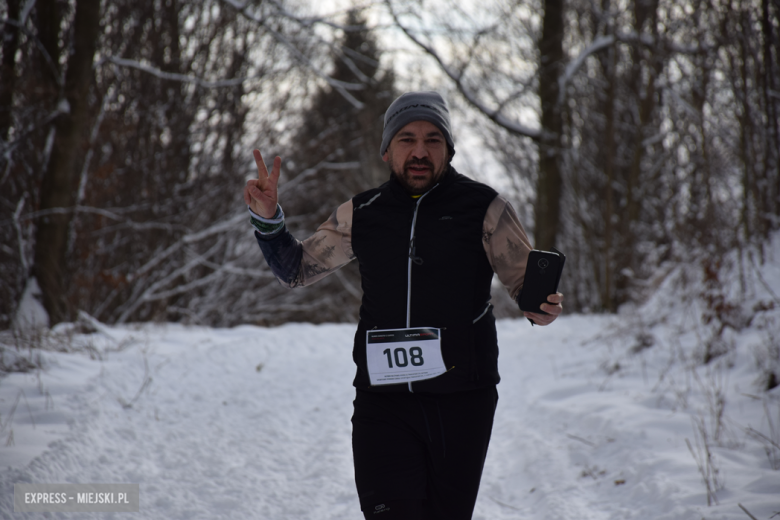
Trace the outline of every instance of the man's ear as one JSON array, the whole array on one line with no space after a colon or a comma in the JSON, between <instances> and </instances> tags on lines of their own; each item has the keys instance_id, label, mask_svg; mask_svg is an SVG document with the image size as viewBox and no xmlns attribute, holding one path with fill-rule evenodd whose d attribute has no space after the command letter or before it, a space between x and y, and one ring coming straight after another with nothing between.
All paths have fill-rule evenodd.
<instances>
[{"instance_id":1,"label":"man's ear","mask_svg":"<svg viewBox=\"0 0 780 520\"><path fill-rule=\"evenodd\" d=\"M388 151L385 151L384 156L383 154L382 159L384 162L388 162L389 160L389 156Z\"/></svg>"}]
</instances>

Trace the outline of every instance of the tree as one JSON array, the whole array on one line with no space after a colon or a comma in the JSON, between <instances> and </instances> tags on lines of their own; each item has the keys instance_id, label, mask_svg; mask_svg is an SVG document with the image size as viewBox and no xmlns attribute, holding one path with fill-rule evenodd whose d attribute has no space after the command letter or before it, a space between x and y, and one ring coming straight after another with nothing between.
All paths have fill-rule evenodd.
<instances>
[{"instance_id":1,"label":"tree","mask_svg":"<svg viewBox=\"0 0 780 520\"><path fill-rule=\"evenodd\" d=\"M723 2L702 0L683 5L669 0L573 0L530 5L503 1L483 2L475 9L445 1L446 17L430 3L385 0L395 24L449 78L469 105L494 125L483 133L508 172L535 186L534 237L538 247L557 246L570 253L562 285L573 308L614 311L624 302L640 299L665 262L707 258L716 251L763 237L778 226L777 141L777 51L778 14L775 4L761 0ZM736 235L734 222L741 222Z\"/></svg>"},{"instance_id":2,"label":"tree","mask_svg":"<svg viewBox=\"0 0 780 520\"><path fill-rule=\"evenodd\" d=\"M361 105L354 95L365 85L335 80L322 70L334 45L328 35L343 28L331 16L308 17L292 11L286 2L164 0L152 3L123 0L106 3L96 25L100 4L94 0L42 0L21 4L14 0L3 13L3 97L12 99L0 153L0 232L3 238L0 259L2 303L0 326L8 326L26 280L32 273L40 277L52 322L71 318L79 308L106 322L153 319L203 321L220 324L262 320L263 288L273 279L268 269L259 269L236 194L251 168L245 152L258 144L266 150L290 136L281 123L292 117L316 77L357 107ZM245 297L244 290L257 281L259 292ZM224 312L238 304L235 314Z\"/></svg>"},{"instance_id":3,"label":"tree","mask_svg":"<svg viewBox=\"0 0 780 520\"><path fill-rule=\"evenodd\" d=\"M564 19L563 0L544 0L544 12L542 24L542 33L538 45L539 54L538 95L541 107L540 116L541 131L538 143L539 147L538 179L537 177L534 228L534 246L543 250L549 250L556 245L559 229L562 193L561 153L563 130L562 106L560 102L560 79L563 72L564 58L563 46L564 36Z\"/></svg>"},{"instance_id":4,"label":"tree","mask_svg":"<svg viewBox=\"0 0 780 520\"><path fill-rule=\"evenodd\" d=\"M59 104L64 107L55 118L52 151L41 185L39 208L43 211L74 206L77 198L79 179L78 172L80 151L84 149L83 143L88 132L89 92L92 82L92 68L100 26L100 0L79 0L76 5L73 28L73 53L68 56L63 92ZM44 306L53 324L67 319L69 315L66 294L67 283L63 267L67 261L69 230L72 219L71 212L43 216L37 227L35 238L35 256L34 273L42 290ZM48 31L46 41L51 39L50 47L54 52L59 26L41 23L41 27ZM42 13L40 20L46 20Z\"/></svg>"},{"instance_id":5,"label":"tree","mask_svg":"<svg viewBox=\"0 0 780 520\"><path fill-rule=\"evenodd\" d=\"M247 321L265 323L316 316L348 319L332 309L355 303L360 293L352 267L323 282L315 297L281 290L259 260L235 194L253 167L246 151L256 146L286 156L288 224L301 235L311 232L335 205L386 176L376 150L381 113L392 99L391 76L377 68L380 50L358 14L313 15L285 1L165 0L149 3L120 0L103 4L96 36L85 13L97 10L97 0L13 0L0 4L3 38L0 95L0 327L8 325L30 274L39 275L53 320L69 319L78 308L106 321L163 319L225 324ZM404 36L425 63L428 81L443 75L459 94L452 106L469 106L475 130L535 211L518 207L540 248L557 246L569 256L562 285L574 309L610 310L642 296L669 264L695 258L706 264L727 247L760 244L780 225L780 76L779 57L780 7L770 0L698 0L684 4L670 0L541 0L531 3L503 0L479 2L387 0L373 12L391 17L397 42Z\"/></svg>"},{"instance_id":6,"label":"tree","mask_svg":"<svg viewBox=\"0 0 780 520\"><path fill-rule=\"evenodd\" d=\"M20 0L8 0L6 18L3 30L2 62L0 67L0 138L3 142L8 140L8 133L11 127L11 116L16 76L16 55L19 45L19 31L14 22L20 19Z\"/></svg>"}]
</instances>

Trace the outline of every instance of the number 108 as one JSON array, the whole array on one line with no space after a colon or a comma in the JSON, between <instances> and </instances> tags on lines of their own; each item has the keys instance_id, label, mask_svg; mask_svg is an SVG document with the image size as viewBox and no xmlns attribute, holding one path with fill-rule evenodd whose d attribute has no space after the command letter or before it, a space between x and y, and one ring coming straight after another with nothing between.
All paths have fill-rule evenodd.
<instances>
[{"instance_id":1,"label":"number 108","mask_svg":"<svg viewBox=\"0 0 780 520\"><path fill-rule=\"evenodd\" d=\"M413 366L421 366L425 363L422 354L422 349L419 347L411 347L407 355L406 349L402 347L397 347L392 352L389 348L384 350L382 353L386 355L389 368L394 368L393 361L395 361L395 366L400 367L407 367L410 361Z\"/></svg>"}]
</instances>

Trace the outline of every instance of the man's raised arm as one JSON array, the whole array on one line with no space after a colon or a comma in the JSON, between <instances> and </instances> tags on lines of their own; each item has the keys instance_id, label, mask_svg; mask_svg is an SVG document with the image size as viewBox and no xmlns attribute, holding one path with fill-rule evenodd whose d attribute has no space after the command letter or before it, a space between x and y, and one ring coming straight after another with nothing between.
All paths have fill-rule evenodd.
<instances>
[{"instance_id":1,"label":"man's raised arm","mask_svg":"<svg viewBox=\"0 0 780 520\"><path fill-rule=\"evenodd\" d=\"M257 241L270 268L280 282L290 288L312 284L346 264L354 258L351 245L352 201L348 201L335 210L329 219L319 227L315 234L302 242L293 237L284 224L284 214L278 202L278 181L280 176L281 158L277 156L269 174L259 150L254 150L253 153L258 170L258 178L248 180L244 190L244 199L250 214L250 221L254 228Z\"/></svg>"}]
</instances>

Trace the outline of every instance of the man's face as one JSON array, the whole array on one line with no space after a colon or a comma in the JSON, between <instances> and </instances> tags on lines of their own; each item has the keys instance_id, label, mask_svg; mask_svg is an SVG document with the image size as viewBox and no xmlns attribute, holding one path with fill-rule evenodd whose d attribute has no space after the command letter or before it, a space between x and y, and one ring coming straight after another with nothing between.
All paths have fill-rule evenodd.
<instances>
[{"instance_id":1,"label":"man's face","mask_svg":"<svg viewBox=\"0 0 780 520\"><path fill-rule=\"evenodd\" d=\"M388 163L392 174L405 188L411 194L416 195L425 193L430 188L442 177L448 166L449 158L449 153L444 134L433 124L426 121L415 121L404 126L392 139L383 157L384 161Z\"/></svg>"}]
</instances>

